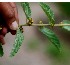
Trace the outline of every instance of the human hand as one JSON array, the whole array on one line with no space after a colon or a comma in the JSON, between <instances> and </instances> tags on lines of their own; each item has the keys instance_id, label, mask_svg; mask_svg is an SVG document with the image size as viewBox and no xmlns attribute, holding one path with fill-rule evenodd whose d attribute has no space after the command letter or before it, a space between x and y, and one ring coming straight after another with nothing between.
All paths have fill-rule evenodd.
<instances>
[{"instance_id":1,"label":"human hand","mask_svg":"<svg viewBox=\"0 0 70 65\"><path fill-rule=\"evenodd\" d=\"M14 35L16 32L17 27L18 29L18 23L19 19L18 21L18 15L17 11L16 4L12 2L0 2L0 27L2 27L2 30L0 30L0 42L3 44L5 44L4 40L4 36L9 32L12 32L10 33Z\"/></svg>"}]
</instances>

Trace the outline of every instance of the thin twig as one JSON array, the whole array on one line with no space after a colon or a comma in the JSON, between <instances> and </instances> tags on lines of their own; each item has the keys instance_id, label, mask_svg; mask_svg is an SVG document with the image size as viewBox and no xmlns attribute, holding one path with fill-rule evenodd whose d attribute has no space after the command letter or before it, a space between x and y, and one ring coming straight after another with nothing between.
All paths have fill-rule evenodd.
<instances>
[{"instance_id":1,"label":"thin twig","mask_svg":"<svg viewBox=\"0 0 70 65\"><path fill-rule=\"evenodd\" d=\"M52 26L49 24L33 24L31 26ZM54 26L70 26L70 24L54 24ZM22 24L24 25L19 25L22 26L30 26L28 24Z\"/></svg>"}]
</instances>

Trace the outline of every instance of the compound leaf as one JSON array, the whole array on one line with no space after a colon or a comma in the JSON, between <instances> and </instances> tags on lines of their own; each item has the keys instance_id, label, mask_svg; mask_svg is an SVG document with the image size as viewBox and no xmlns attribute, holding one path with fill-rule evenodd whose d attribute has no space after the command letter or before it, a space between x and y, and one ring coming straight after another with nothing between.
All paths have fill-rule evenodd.
<instances>
[{"instance_id":1,"label":"compound leaf","mask_svg":"<svg viewBox=\"0 0 70 65\"><path fill-rule=\"evenodd\" d=\"M44 27L40 27L39 30L51 41L56 47L60 52L60 43L57 37L53 31L49 29Z\"/></svg>"},{"instance_id":2,"label":"compound leaf","mask_svg":"<svg viewBox=\"0 0 70 65\"><path fill-rule=\"evenodd\" d=\"M54 17L54 13L53 12L48 5L42 2L40 2L40 5L43 10L48 17L49 21L49 23L53 26L55 22Z\"/></svg>"},{"instance_id":3,"label":"compound leaf","mask_svg":"<svg viewBox=\"0 0 70 65\"><path fill-rule=\"evenodd\" d=\"M16 35L15 42L13 45L13 48L10 54L10 57L15 56L15 55L18 51L19 50L22 43L24 39L24 37L22 31L21 32L20 27L17 31Z\"/></svg>"},{"instance_id":4,"label":"compound leaf","mask_svg":"<svg viewBox=\"0 0 70 65\"><path fill-rule=\"evenodd\" d=\"M63 24L70 24L70 21L68 20L64 20L60 23ZM62 28L68 30L66 31L70 31L70 26L66 25L68 26L62 26Z\"/></svg>"},{"instance_id":5,"label":"compound leaf","mask_svg":"<svg viewBox=\"0 0 70 65\"><path fill-rule=\"evenodd\" d=\"M4 54L3 49L1 43L0 44L0 56L1 58Z\"/></svg>"},{"instance_id":6,"label":"compound leaf","mask_svg":"<svg viewBox=\"0 0 70 65\"><path fill-rule=\"evenodd\" d=\"M31 18L31 10L28 2L22 2L21 5L25 14L27 18L27 19Z\"/></svg>"}]
</instances>

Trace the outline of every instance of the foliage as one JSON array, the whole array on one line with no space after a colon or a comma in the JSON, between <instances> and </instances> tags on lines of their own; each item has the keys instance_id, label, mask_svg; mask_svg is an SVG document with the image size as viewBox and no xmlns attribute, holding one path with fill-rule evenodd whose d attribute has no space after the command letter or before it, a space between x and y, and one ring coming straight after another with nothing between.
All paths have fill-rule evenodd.
<instances>
[{"instance_id":1,"label":"foliage","mask_svg":"<svg viewBox=\"0 0 70 65\"><path fill-rule=\"evenodd\" d=\"M1 43L0 44L0 57L2 57L4 53L3 50Z\"/></svg>"},{"instance_id":2,"label":"foliage","mask_svg":"<svg viewBox=\"0 0 70 65\"><path fill-rule=\"evenodd\" d=\"M60 23L63 24L70 24L70 21L68 20L64 20ZM62 26L62 28L68 31L70 31L70 26Z\"/></svg>"},{"instance_id":3,"label":"foliage","mask_svg":"<svg viewBox=\"0 0 70 65\"><path fill-rule=\"evenodd\" d=\"M44 27L40 27L39 29L50 41L56 46L59 51L60 49L60 43L57 37L53 31L49 29Z\"/></svg>"},{"instance_id":4,"label":"foliage","mask_svg":"<svg viewBox=\"0 0 70 65\"><path fill-rule=\"evenodd\" d=\"M63 26L61 27L69 31L70 31L70 26L68 26L68 23L70 25L70 21L66 20L63 20L62 23L58 24L55 24L54 15L53 11L51 9L46 3L40 2L40 5L43 10L47 16L49 20L49 23L47 24L43 24L42 22L38 24L33 24L33 21L31 17L31 10L28 2L22 2L21 5L26 16L26 19L28 19L28 24L26 21L26 24L19 25L19 28L17 29L15 41L13 45L13 48L10 54L11 58L12 56L16 56L15 55L18 51L19 50L22 43L24 39L23 33L22 30L22 26L38 26L39 27L39 31L45 35L51 42L58 50L59 52L61 49L61 45L59 40L55 33L50 29L45 27L46 26ZM1 44L0 47L0 56L3 56L3 49Z\"/></svg>"},{"instance_id":5,"label":"foliage","mask_svg":"<svg viewBox=\"0 0 70 65\"><path fill-rule=\"evenodd\" d=\"M49 21L49 23L53 26L55 22L54 17L54 13L53 12L48 5L42 2L41 1L40 5L43 10L48 17Z\"/></svg>"},{"instance_id":6,"label":"foliage","mask_svg":"<svg viewBox=\"0 0 70 65\"><path fill-rule=\"evenodd\" d=\"M23 10L25 13L27 19L31 18L31 10L28 2L22 2L21 5L23 9Z\"/></svg>"},{"instance_id":7,"label":"foliage","mask_svg":"<svg viewBox=\"0 0 70 65\"><path fill-rule=\"evenodd\" d=\"M11 57L15 55L18 51L19 50L22 43L24 39L24 37L22 31L21 32L20 27L17 31L15 41L15 43L13 44L13 48L10 54Z\"/></svg>"}]
</instances>

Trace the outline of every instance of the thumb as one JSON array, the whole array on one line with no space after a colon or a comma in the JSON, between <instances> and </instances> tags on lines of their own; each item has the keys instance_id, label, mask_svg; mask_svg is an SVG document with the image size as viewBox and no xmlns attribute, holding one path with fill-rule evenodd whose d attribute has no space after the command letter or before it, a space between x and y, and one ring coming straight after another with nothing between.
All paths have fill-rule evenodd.
<instances>
[{"instance_id":1,"label":"thumb","mask_svg":"<svg viewBox=\"0 0 70 65\"><path fill-rule=\"evenodd\" d=\"M18 29L18 25L16 21L12 22L11 24L9 23L7 23L8 27L12 30L17 30ZM10 20L10 22L11 22L11 21Z\"/></svg>"}]
</instances>

